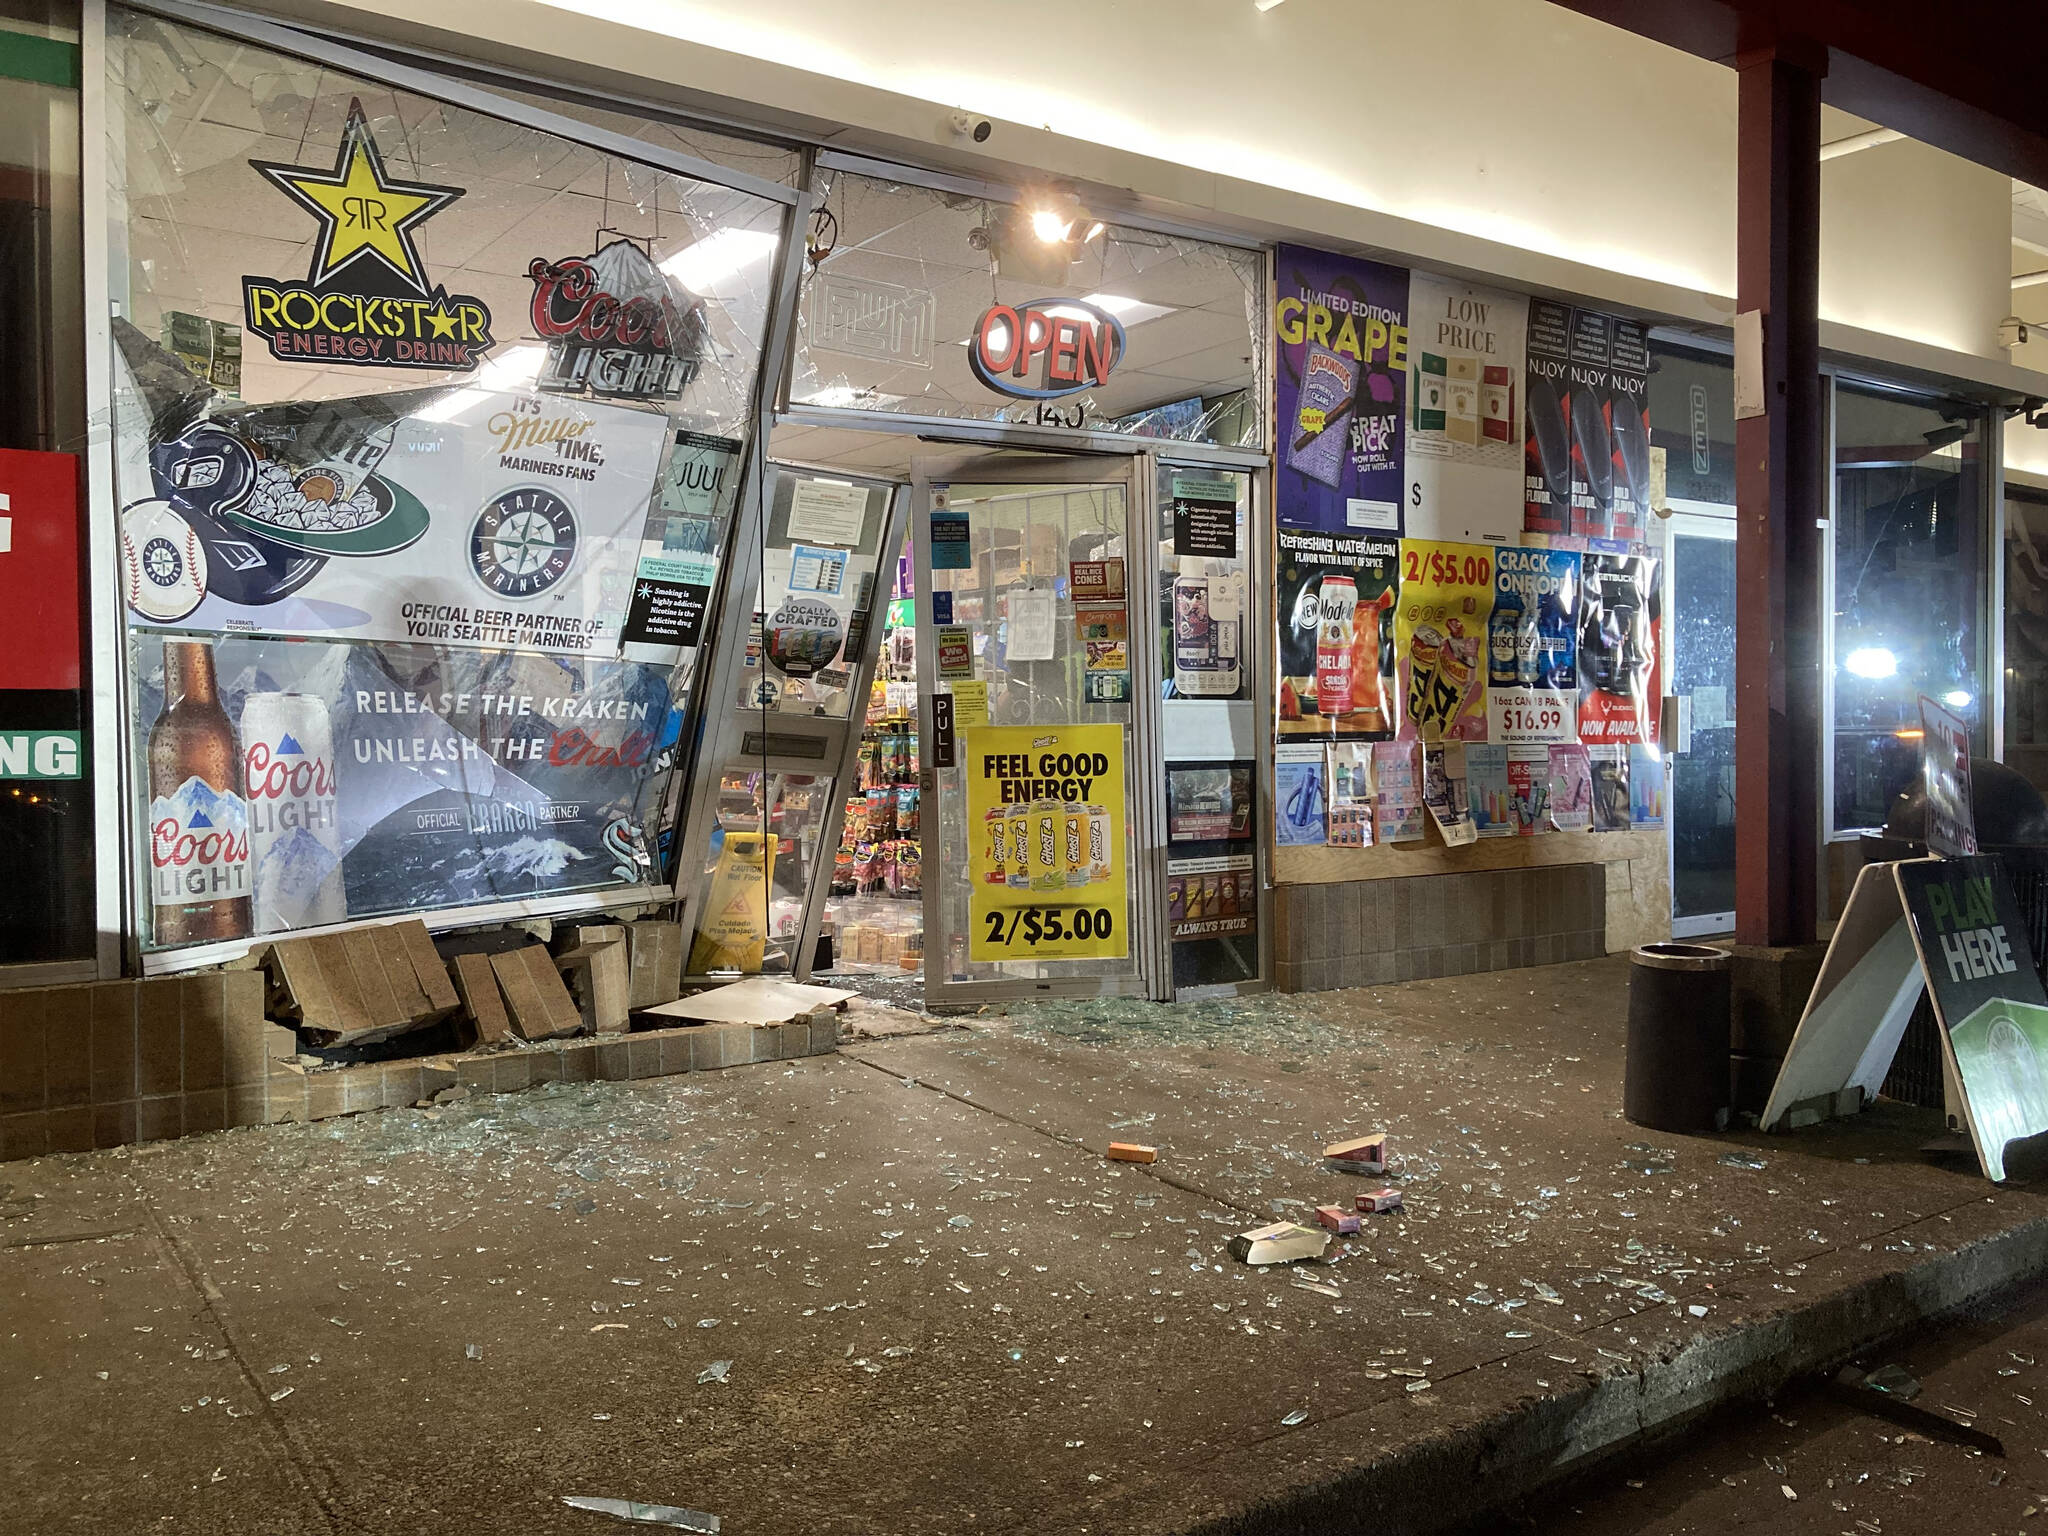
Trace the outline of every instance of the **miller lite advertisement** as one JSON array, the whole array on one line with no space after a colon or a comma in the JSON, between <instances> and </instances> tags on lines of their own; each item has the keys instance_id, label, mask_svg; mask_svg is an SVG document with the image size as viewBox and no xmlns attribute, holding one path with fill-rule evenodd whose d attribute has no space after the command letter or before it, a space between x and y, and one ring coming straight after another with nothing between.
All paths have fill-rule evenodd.
<instances>
[{"instance_id":1,"label":"miller lite advertisement","mask_svg":"<svg viewBox=\"0 0 2048 1536\"><path fill-rule=\"evenodd\" d=\"M432 646L138 636L136 658L149 785L147 857L154 947L245 938L397 912L478 904L652 881L647 827L674 759L680 720L664 668L612 660L454 650Z\"/></svg>"}]
</instances>

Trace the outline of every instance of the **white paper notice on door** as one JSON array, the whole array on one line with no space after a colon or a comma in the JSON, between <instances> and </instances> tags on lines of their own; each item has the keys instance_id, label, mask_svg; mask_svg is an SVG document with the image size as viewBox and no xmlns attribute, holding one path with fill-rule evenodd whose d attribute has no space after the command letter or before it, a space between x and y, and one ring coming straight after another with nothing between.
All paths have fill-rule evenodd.
<instances>
[{"instance_id":1,"label":"white paper notice on door","mask_svg":"<svg viewBox=\"0 0 2048 1536\"><path fill-rule=\"evenodd\" d=\"M1054 658L1056 634L1056 603L1054 591L1050 587L1013 589L1008 595L1008 627L1006 657L1009 661L1048 661Z\"/></svg>"},{"instance_id":2,"label":"white paper notice on door","mask_svg":"<svg viewBox=\"0 0 2048 1536\"><path fill-rule=\"evenodd\" d=\"M867 489L852 485L805 479L795 481L787 522L788 538L849 547L858 547L862 540L868 497Z\"/></svg>"}]
</instances>

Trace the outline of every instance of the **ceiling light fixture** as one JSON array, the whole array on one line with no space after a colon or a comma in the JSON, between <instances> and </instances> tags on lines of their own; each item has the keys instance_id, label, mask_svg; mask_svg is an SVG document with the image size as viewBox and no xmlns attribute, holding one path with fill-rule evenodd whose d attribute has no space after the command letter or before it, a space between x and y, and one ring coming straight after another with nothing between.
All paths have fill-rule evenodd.
<instances>
[{"instance_id":1,"label":"ceiling light fixture","mask_svg":"<svg viewBox=\"0 0 2048 1536\"><path fill-rule=\"evenodd\" d=\"M1270 11L1278 6L1284 0L1254 0L1255 9L1262 13Z\"/></svg>"},{"instance_id":2,"label":"ceiling light fixture","mask_svg":"<svg viewBox=\"0 0 2048 1536\"><path fill-rule=\"evenodd\" d=\"M712 297L716 286L772 255L778 243L777 236L765 231L730 228L715 231L660 263L660 270L699 297Z\"/></svg>"}]
</instances>

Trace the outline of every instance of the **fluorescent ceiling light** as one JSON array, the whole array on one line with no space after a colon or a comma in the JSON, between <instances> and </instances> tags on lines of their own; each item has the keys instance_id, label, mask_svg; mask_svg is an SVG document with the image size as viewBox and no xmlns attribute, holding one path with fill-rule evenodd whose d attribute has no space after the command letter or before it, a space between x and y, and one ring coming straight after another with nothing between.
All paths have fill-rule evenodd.
<instances>
[{"instance_id":1,"label":"fluorescent ceiling light","mask_svg":"<svg viewBox=\"0 0 2048 1536\"><path fill-rule=\"evenodd\" d=\"M1254 0L1255 8L1262 13L1267 12L1277 7L1284 0Z\"/></svg>"},{"instance_id":2,"label":"fluorescent ceiling light","mask_svg":"<svg viewBox=\"0 0 2048 1536\"><path fill-rule=\"evenodd\" d=\"M1167 306L1109 293L1092 293L1084 296L1083 302L1092 304L1114 315L1128 328L1175 311L1173 306Z\"/></svg>"},{"instance_id":3,"label":"fluorescent ceiling light","mask_svg":"<svg viewBox=\"0 0 2048 1536\"><path fill-rule=\"evenodd\" d=\"M1944 701L1951 707L1957 709L1967 708L1972 703L1972 696L1968 691L1957 689L1950 691L1944 695Z\"/></svg>"},{"instance_id":4,"label":"fluorescent ceiling light","mask_svg":"<svg viewBox=\"0 0 2048 1536\"><path fill-rule=\"evenodd\" d=\"M759 230L723 229L710 234L660 263L660 270L700 297L711 297L717 285L771 256L778 243L776 235Z\"/></svg>"},{"instance_id":5,"label":"fluorescent ceiling light","mask_svg":"<svg viewBox=\"0 0 2048 1536\"><path fill-rule=\"evenodd\" d=\"M1861 647L1850 651L1843 665L1854 676L1872 680L1878 680L1895 676L1897 671L1897 659L1890 649L1882 647Z\"/></svg>"},{"instance_id":6,"label":"fluorescent ceiling light","mask_svg":"<svg viewBox=\"0 0 2048 1536\"><path fill-rule=\"evenodd\" d=\"M836 384L820 389L798 403L835 408L876 408L900 402L903 397L864 389L858 389L846 384Z\"/></svg>"}]
</instances>

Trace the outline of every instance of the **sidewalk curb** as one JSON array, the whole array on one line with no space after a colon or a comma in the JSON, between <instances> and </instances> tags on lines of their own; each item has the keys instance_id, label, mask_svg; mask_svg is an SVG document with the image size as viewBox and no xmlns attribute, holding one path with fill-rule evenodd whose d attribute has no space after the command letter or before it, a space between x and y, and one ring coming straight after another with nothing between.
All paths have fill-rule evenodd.
<instances>
[{"instance_id":1,"label":"sidewalk curb","mask_svg":"<svg viewBox=\"0 0 2048 1536\"><path fill-rule=\"evenodd\" d=\"M1717 1334L1697 1337L1670 1354L1653 1355L1640 1371L1622 1372L1484 1412L1435 1435L1416 1439L1233 1513L1180 1527L1183 1536L1423 1536L1456 1528L1641 1442L1681 1428L1688 1421L1727 1403L1769 1394L1797 1377L1819 1372L1931 1319L1960 1310L2048 1270L2048 1217L1980 1237L1924 1261L1838 1288L1808 1303Z\"/></svg>"}]
</instances>

